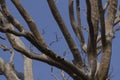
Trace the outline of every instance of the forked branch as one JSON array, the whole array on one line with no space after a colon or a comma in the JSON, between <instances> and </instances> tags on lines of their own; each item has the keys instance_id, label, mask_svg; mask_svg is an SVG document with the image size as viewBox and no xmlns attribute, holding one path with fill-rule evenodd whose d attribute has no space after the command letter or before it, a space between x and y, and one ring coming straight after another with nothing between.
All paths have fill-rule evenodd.
<instances>
[{"instance_id":1,"label":"forked branch","mask_svg":"<svg viewBox=\"0 0 120 80\"><path fill-rule=\"evenodd\" d=\"M99 80L105 80L107 76L109 69L111 57L112 51L112 40L114 35L113 30L114 22L117 10L117 6L118 0L109 0L109 6L108 10L107 17L105 24L106 25L108 26L105 26L106 32L106 41L105 48L103 50L102 56L101 60L98 74L99 78Z\"/></svg>"},{"instance_id":2,"label":"forked branch","mask_svg":"<svg viewBox=\"0 0 120 80\"><path fill-rule=\"evenodd\" d=\"M80 53L76 45L69 32L66 25L65 24L56 6L54 2L54 0L47 0L48 3L52 13L55 19L58 24L60 29L61 29L61 33L62 32L64 36L71 51L73 55L74 59L74 64L81 68L82 66L82 59L80 55Z\"/></svg>"},{"instance_id":3,"label":"forked branch","mask_svg":"<svg viewBox=\"0 0 120 80\"><path fill-rule=\"evenodd\" d=\"M78 25L75 20L75 19L74 15L75 17L74 12L73 3L74 1L73 0L69 0L69 12L70 22L72 26L72 28L80 43L84 52L87 52L86 49L87 51L86 47L87 49L86 43L85 45L83 34L81 28L80 14L80 11L79 0L76 1L76 5L77 17Z\"/></svg>"},{"instance_id":4,"label":"forked branch","mask_svg":"<svg viewBox=\"0 0 120 80\"><path fill-rule=\"evenodd\" d=\"M38 31L37 26L34 22L32 18L24 8L20 2L19 0L11 0L15 6L18 10L19 12L27 23L31 31L36 38L36 40L37 38L39 42L40 40L40 43L47 47L46 43L45 42L42 37L41 33Z\"/></svg>"}]
</instances>

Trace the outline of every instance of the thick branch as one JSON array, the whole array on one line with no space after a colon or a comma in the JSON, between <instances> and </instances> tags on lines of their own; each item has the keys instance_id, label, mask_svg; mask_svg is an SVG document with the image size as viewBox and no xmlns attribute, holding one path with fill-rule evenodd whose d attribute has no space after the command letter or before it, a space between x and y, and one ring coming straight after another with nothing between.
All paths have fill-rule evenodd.
<instances>
[{"instance_id":1,"label":"thick branch","mask_svg":"<svg viewBox=\"0 0 120 80\"><path fill-rule=\"evenodd\" d=\"M100 64L100 66L98 74L98 80L106 80L109 69L111 57L112 51L112 39L114 35L113 32L113 28L116 12L117 8L118 0L110 0L109 5L108 13L106 22L105 26L106 24L106 37L107 35L106 40L106 44L104 49L103 50L102 58Z\"/></svg>"},{"instance_id":2,"label":"thick branch","mask_svg":"<svg viewBox=\"0 0 120 80\"><path fill-rule=\"evenodd\" d=\"M65 60L65 59L58 55L56 55L58 54L49 49L45 47L44 48L41 44L40 46L39 42L34 38L35 37L30 34L26 34L29 35L25 37L28 39L35 47L36 45L37 50L38 49L45 54L51 58L59 63L63 66L65 66L61 68L60 64L58 67L57 65L57 67L64 70L70 75L69 72L73 73L77 74L76 75L72 75L73 78L76 77L74 78L78 77L79 79L79 77L83 78L88 79L88 76L86 75L85 74L82 70L78 68L69 62ZM67 67L67 72L66 70ZM56 66L55 64L54 66ZM64 69L64 67L65 67L65 68ZM72 72L71 71L72 69Z\"/></svg>"}]
</instances>

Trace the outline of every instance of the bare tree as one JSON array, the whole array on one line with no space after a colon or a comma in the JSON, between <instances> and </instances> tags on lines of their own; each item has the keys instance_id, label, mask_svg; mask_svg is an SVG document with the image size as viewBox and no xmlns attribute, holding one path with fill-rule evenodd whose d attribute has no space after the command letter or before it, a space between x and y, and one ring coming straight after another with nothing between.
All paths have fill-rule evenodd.
<instances>
[{"instance_id":1,"label":"bare tree","mask_svg":"<svg viewBox=\"0 0 120 80\"><path fill-rule=\"evenodd\" d=\"M27 31L23 25L16 19L15 19L9 11L6 4L5 0L0 0L1 9L0 14L0 32L5 33L10 43L15 50L21 53L24 57L24 73L18 73L13 66L15 65L10 63L6 63L1 57L0 60L0 74L5 75L8 80L16 80L20 79L27 80L33 80L32 67L32 60L35 60L43 62L62 70L62 74L63 80L67 80L68 79L64 77L64 72L65 72L71 77L75 80L109 80L109 76L108 74L110 66L111 55L112 53L112 41L114 37L116 30L117 32L120 28L115 29L114 25L115 27L120 21L120 16L117 10L118 0L108 0L104 6L103 7L102 1L104 0L87 0L85 1L86 5L86 18L88 26L87 28L86 26L86 34L88 34L88 42L85 41L86 39L83 33L84 28L83 28L81 16L81 9L80 0L68 0L69 18L71 25L72 28L76 36L79 41L81 47L82 53L80 51L74 40L71 36L71 34L68 30L68 28L60 14L60 13L55 3L55 0L46 0L48 4L52 14L62 33L71 52L73 57L73 61L72 62L67 60L62 56L50 49L43 38L42 35L38 29L38 27L32 18L22 5L19 0L11 0L11 1L15 6L27 24L30 30L31 31ZM35 53L26 48L25 44L23 42L19 37L23 37L31 43L35 48L39 50L42 54ZM58 41L58 38L56 34L56 40L51 43ZM87 58L83 58L82 54L86 55ZM52 69L52 74L55 78L56 77L53 72L53 70ZM98 58L101 57L100 61Z\"/></svg>"}]
</instances>

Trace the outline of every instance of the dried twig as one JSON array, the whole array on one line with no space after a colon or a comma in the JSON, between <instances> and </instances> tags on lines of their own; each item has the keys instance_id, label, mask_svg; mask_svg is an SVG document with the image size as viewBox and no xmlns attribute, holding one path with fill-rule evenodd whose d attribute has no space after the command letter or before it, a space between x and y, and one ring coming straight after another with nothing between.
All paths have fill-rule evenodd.
<instances>
[{"instance_id":1,"label":"dried twig","mask_svg":"<svg viewBox=\"0 0 120 80\"><path fill-rule=\"evenodd\" d=\"M4 40L6 39L2 36L0 36L0 39Z\"/></svg>"},{"instance_id":2,"label":"dried twig","mask_svg":"<svg viewBox=\"0 0 120 80\"><path fill-rule=\"evenodd\" d=\"M51 67L51 77L52 75L55 80L59 80L57 76L53 71L53 67Z\"/></svg>"},{"instance_id":3,"label":"dried twig","mask_svg":"<svg viewBox=\"0 0 120 80\"><path fill-rule=\"evenodd\" d=\"M62 37L58 37L58 36L55 32L55 35L56 39L52 41L49 45L51 46L55 43L59 41L61 38Z\"/></svg>"},{"instance_id":4,"label":"dried twig","mask_svg":"<svg viewBox=\"0 0 120 80\"><path fill-rule=\"evenodd\" d=\"M11 54L10 61L8 62L13 63L14 57L14 50L3 44L0 44L0 48L4 51L9 51Z\"/></svg>"}]
</instances>

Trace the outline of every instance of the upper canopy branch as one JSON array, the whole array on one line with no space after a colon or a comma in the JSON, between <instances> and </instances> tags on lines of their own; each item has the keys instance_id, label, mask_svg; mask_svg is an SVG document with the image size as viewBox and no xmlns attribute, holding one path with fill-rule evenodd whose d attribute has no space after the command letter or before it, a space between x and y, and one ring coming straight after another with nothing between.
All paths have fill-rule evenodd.
<instances>
[{"instance_id":1,"label":"upper canopy branch","mask_svg":"<svg viewBox=\"0 0 120 80\"><path fill-rule=\"evenodd\" d=\"M28 51L23 43L18 36L18 34L14 33L12 32L14 32L14 28L13 25L6 21L4 22L3 22L1 26L3 27L1 29L6 27L10 27L9 28L9 30L12 30L10 31L2 31L6 33L9 40L11 44L14 49L20 52L24 55L25 55L30 58L33 59L39 60L49 64L57 67L64 70L70 75L74 78L76 78L79 76L84 78L86 79L88 78L85 74L85 73L81 72L83 71L79 69L69 62L65 60L65 59L58 55L56 54L58 53L53 52L53 51L46 47L41 44L40 43L32 33L27 32L23 35L20 35L24 37L29 41L39 50L44 53L43 56L42 56L38 54L32 54ZM0 18L1 21L1 18L5 18L2 14L1 12L0 16L3 16L1 17ZM77 74L75 75L74 75L72 74ZM6 18L5 20L7 20ZM8 29L8 28L5 28L7 29ZM76 75L77 75L78 75L77 77Z\"/></svg>"},{"instance_id":2,"label":"upper canopy branch","mask_svg":"<svg viewBox=\"0 0 120 80\"><path fill-rule=\"evenodd\" d=\"M109 0L109 6L106 20L105 21L105 27L106 35L105 33L106 37L106 41L105 48L103 50L102 56L101 60L98 74L99 78L99 80L105 80L107 76L109 70L111 57L112 51L112 40L114 35L113 30L114 22L117 10L117 8L118 0Z\"/></svg>"},{"instance_id":3,"label":"upper canopy branch","mask_svg":"<svg viewBox=\"0 0 120 80\"><path fill-rule=\"evenodd\" d=\"M102 0L98 0L98 4L99 12L100 20L101 30L101 34L102 46L105 47L106 42L106 38L105 33L106 35L105 30L105 25L104 12L102 5Z\"/></svg>"},{"instance_id":4,"label":"upper canopy branch","mask_svg":"<svg viewBox=\"0 0 120 80\"><path fill-rule=\"evenodd\" d=\"M89 27L89 31L88 44L87 51L90 67L91 69L90 74L91 78L94 79L95 74L97 66L97 54L96 47L98 32L98 28L99 30L98 24L99 20L98 9L97 0L86 0L87 10L87 22Z\"/></svg>"},{"instance_id":5,"label":"upper canopy branch","mask_svg":"<svg viewBox=\"0 0 120 80\"><path fill-rule=\"evenodd\" d=\"M74 62L77 66L81 68L82 64L82 59L80 55L80 53L76 45L69 32L66 25L65 24L56 6L54 2L54 0L47 0L48 3L52 13L55 19L58 24L60 29L61 29L61 31L63 34L65 38L70 49L72 53L74 58Z\"/></svg>"},{"instance_id":6,"label":"upper canopy branch","mask_svg":"<svg viewBox=\"0 0 120 80\"><path fill-rule=\"evenodd\" d=\"M20 2L19 0L11 0L15 6L18 10L19 12L27 23L31 31L36 38L37 39L41 42L40 43L47 47L47 45L46 45L44 40L43 40L42 36L38 30L37 27L32 18L24 8Z\"/></svg>"},{"instance_id":7,"label":"upper canopy branch","mask_svg":"<svg viewBox=\"0 0 120 80\"><path fill-rule=\"evenodd\" d=\"M75 19L74 15L75 17L74 12L73 3L74 1L73 0L69 0L69 12L70 22L72 26L72 28L79 41L84 52L88 52L86 50L86 46L83 35L81 28L81 24L80 15L80 11L79 0L76 1L76 5L77 17L78 25L75 20Z\"/></svg>"}]
</instances>

